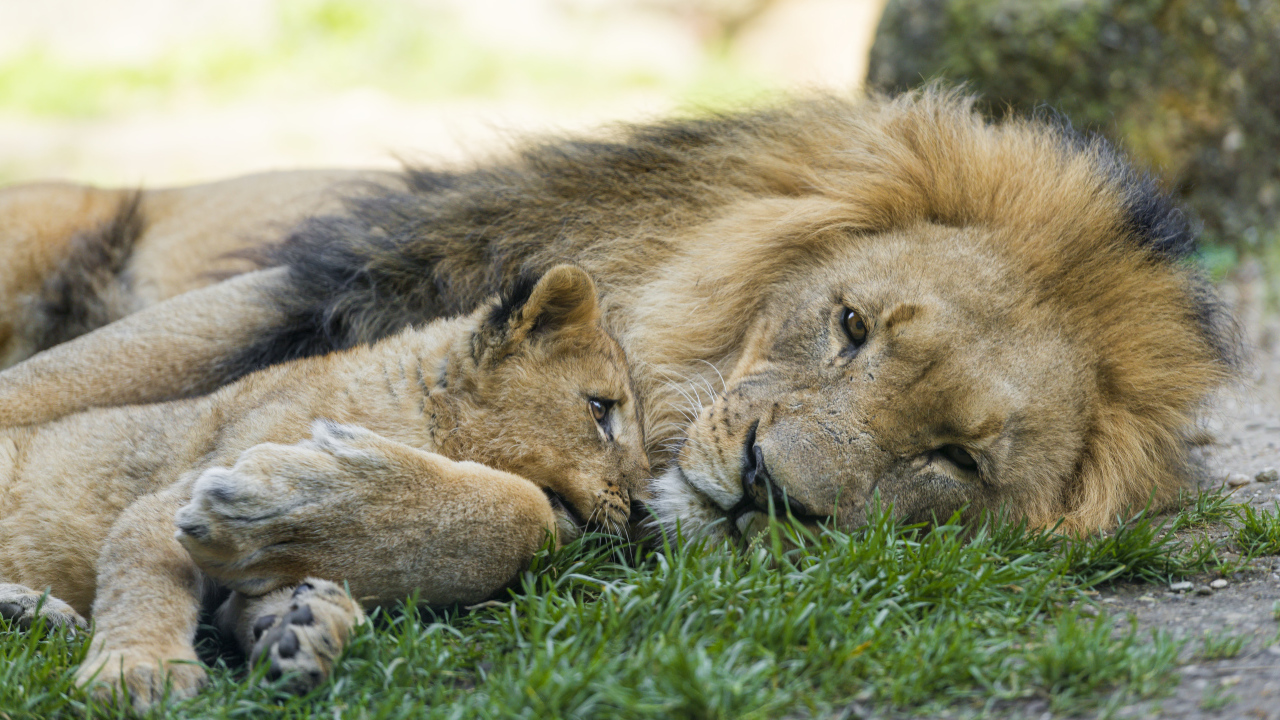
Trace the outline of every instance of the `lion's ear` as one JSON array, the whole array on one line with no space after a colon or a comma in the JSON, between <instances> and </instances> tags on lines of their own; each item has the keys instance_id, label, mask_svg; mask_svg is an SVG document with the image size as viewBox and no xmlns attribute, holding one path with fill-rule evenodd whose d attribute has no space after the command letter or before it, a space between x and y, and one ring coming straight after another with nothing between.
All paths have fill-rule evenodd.
<instances>
[{"instance_id":1,"label":"lion's ear","mask_svg":"<svg viewBox=\"0 0 1280 720\"><path fill-rule=\"evenodd\" d=\"M480 347L490 352L498 352L497 359L511 352L520 343L534 336L546 336L592 324L599 320L601 314L595 283L585 271L570 265L560 265L553 268L536 280L522 279L515 284L492 310L479 331Z\"/></svg>"}]
</instances>

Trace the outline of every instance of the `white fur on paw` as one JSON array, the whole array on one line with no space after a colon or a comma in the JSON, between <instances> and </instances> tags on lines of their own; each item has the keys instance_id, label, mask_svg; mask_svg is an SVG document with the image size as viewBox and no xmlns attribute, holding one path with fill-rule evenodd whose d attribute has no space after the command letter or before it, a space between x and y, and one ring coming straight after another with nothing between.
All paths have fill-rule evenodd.
<instances>
[{"instance_id":1,"label":"white fur on paw","mask_svg":"<svg viewBox=\"0 0 1280 720\"><path fill-rule=\"evenodd\" d=\"M204 470L193 484L191 500L176 512L175 521L179 528L178 540L185 542L183 535L196 542L217 542L217 535L225 535L250 526L262 524L316 500L310 493L303 491L308 486L305 480L332 471L314 451L305 446L309 441L293 445L263 443L246 450L231 468L217 467Z\"/></svg>"},{"instance_id":2,"label":"white fur on paw","mask_svg":"<svg viewBox=\"0 0 1280 720\"><path fill-rule=\"evenodd\" d=\"M283 614L263 616L254 623L253 630L256 640L251 657L251 663L265 662L269 664L266 680L272 682L285 678L282 687L287 692L301 694L312 690L328 678L353 629L366 619L361 607L347 595L343 588L332 582L310 578L295 589L287 610Z\"/></svg>"},{"instance_id":3,"label":"white fur on paw","mask_svg":"<svg viewBox=\"0 0 1280 720\"><path fill-rule=\"evenodd\" d=\"M358 463L380 462L380 458L364 449L363 445L378 439L378 435L360 426L338 423L330 420L318 419L311 424L312 438L310 443L315 449L341 459Z\"/></svg>"},{"instance_id":4,"label":"white fur on paw","mask_svg":"<svg viewBox=\"0 0 1280 720\"><path fill-rule=\"evenodd\" d=\"M11 584L0 584L0 616L22 628L28 628L38 616L44 618L47 625L51 627L67 627L74 631L88 630L88 623L68 604L52 596L46 596L42 593L21 585Z\"/></svg>"}]
</instances>

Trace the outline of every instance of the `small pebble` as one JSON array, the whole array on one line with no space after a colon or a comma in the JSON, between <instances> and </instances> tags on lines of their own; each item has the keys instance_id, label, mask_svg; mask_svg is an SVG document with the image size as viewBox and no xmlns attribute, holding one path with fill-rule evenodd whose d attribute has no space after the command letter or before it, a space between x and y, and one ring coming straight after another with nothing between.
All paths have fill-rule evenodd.
<instances>
[{"instance_id":1,"label":"small pebble","mask_svg":"<svg viewBox=\"0 0 1280 720\"><path fill-rule=\"evenodd\" d=\"M1207 586L1201 586L1195 589L1195 595L1205 596L1213 595L1213 590Z\"/></svg>"},{"instance_id":2,"label":"small pebble","mask_svg":"<svg viewBox=\"0 0 1280 720\"><path fill-rule=\"evenodd\" d=\"M1218 590L1226 588L1228 585L1228 581L1224 579L1217 579L1212 581L1209 586L1214 589Z\"/></svg>"},{"instance_id":3,"label":"small pebble","mask_svg":"<svg viewBox=\"0 0 1280 720\"><path fill-rule=\"evenodd\" d=\"M1249 484L1254 481L1249 476L1242 474L1230 474L1226 479L1227 484L1232 487L1241 487Z\"/></svg>"},{"instance_id":4,"label":"small pebble","mask_svg":"<svg viewBox=\"0 0 1280 720\"><path fill-rule=\"evenodd\" d=\"M1280 656L1280 644L1276 644L1267 648L1266 651L1269 654L1276 656Z\"/></svg>"},{"instance_id":5,"label":"small pebble","mask_svg":"<svg viewBox=\"0 0 1280 720\"><path fill-rule=\"evenodd\" d=\"M1193 583L1186 581L1178 582L1170 584L1169 589L1174 592L1185 592L1191 590L1193 587Z\"/></svg>"},{"instance_id":6,"label":"small pebble","mask_svg":"<svg viewBox=\"0 0 1280 720\"><path fill-rule=\"evenodd\" d=\"M1267 468L1259 472L1255 477L1255 481L1262 483L1270 483L1280 481L1280 472L1275 468Z\"/></svg>"},{"instance_id":7,"label":"small pebble","mask_svg":"<svg viewBox=\"0 0 1280 720\"><path fill-rule=\"evenodd\" d=\"M1147 602L1156 602L1156 598L1152 596L1148 595L1142 595L1137 598L1138 601Z\"/></svg>"},{"instance_id":8,"label":"small pebble","mask_svg":"<svg viewBox=\"0 0 1280 720\"><path fill-rule=\"evenodd\" d=\"M1080 613L1085 616L1090 617L1097 617L1099 613L1098 607L1091 605L1084 605L1080 607Z\"/></svg>"}]
</instances>

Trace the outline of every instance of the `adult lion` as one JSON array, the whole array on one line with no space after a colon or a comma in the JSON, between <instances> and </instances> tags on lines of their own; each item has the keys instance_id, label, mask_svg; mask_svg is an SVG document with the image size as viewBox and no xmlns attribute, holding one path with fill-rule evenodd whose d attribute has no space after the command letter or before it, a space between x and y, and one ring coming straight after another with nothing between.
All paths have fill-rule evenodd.
<instances>
[{"instance_id":1,"label":"adult lion","mask_svg":"<svg viewBox=\"0 0 1280 720\"><path fill-rule=\"evenodd\" d=\"M594 137L533 141L504 158L451 172L412 169L380 188L365 188L338 210L305 218L266 254L272 267L154 305L0 374L0 423L32 423L88 406L160 399L205 391L262 365L370 341L425 319L467 310L520 276L570 259L598 278L607 321L633 360L655 462L666 468L650 504L664 522L729 534L748 529L772 502L809 521L832 517L842 527L857 526L874 492L910 519L1006 507L1040 527L1063 519L1071 532L1106 528L1126 509L1171 500L1188 479L1187 437L1201 404L1232 374L1237 342L1216 297L1188 261L1196 243L1181 215L1150 179L1134 171L1104 143L1034 119L988 124L957 92L932 89L888 100L809 99L751 111L625 127ZM245 198L200 216L200 233L242 217L271 218L269 191L261 203ZM134 242L152 243L143 193ZM194 284L196 269L179 267L171 285ZM305 196L313 201L339 181L330 178ZM171 259L191 250L185 245L161 253Z\"/></svg>"}]
</instances>

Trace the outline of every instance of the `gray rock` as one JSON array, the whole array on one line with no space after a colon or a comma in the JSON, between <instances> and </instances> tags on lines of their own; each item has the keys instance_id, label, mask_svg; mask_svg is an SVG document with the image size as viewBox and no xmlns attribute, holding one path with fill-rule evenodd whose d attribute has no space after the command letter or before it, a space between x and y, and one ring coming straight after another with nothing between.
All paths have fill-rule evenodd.
<instances>
[{"instance_id":1,"label":"gray rock","mask_svg":"<svg viewBox=\"0 0 1280 720\"><path fill-rule=\"evenodd\" d=\"M1195 594L1201 596L1209 596L1213 594L1213 590L1208 586L1201 586L1195 589Z\"/></svg>"},{"instance_id":2,"label":"gray rock","mask_svg":"<svg viewBox=\"0 0 1280 720\"><path fill-rule=\"evenodd\" d=\"M1169 589L1174 592L1185 592L1191 590L1193 587L1193 583L1186 581L1178 582L1170 584Z\"/></svg>"},{"instance_id":3,"label":"gray rock","mask_svg":"<svg viewBox=\"0 0 1280 720\"><path fill-rule=\"evenodd\" d=\"M1255 481L1262 483L1271 483L1280 480L1280 471L1273 467L1269 467L1256 474Z\"/></svg>"},{"instance_id":4,"label":"gray rock","mask_svg":"<svg viewBox=\"0 0 1280 720\"><path fill-rule=\"evenodd\" d=\"M1223 589L1228 587L1228 581L1224 579L1216 579L1210 583L1209 587L1215 589Z\"/></svg>"},{"instance_id":5,"label":"gray rock","mask_svg":"<svg viewBox=\"0 0 1280 720\"><path fill-rule=\"evenodd\" d=\"M1226 481L1227 485L1234 487L1241 487L1249 484L1253 482L1253 479L1246 475L1238 473L1234 473L1227 476Z\"/></svg>"}]
</instances>

